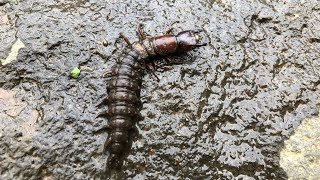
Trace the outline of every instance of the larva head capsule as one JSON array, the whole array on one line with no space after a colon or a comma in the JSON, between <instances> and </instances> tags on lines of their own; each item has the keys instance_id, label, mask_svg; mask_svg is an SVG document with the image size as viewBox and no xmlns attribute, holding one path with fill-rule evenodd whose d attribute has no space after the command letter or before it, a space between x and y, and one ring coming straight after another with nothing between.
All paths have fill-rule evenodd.
<instances>
[{"instance_id":1,"label":"larva head capsule","mask_svg":"<svg viewBox=\"0 0 320 180\"><path fill-rule=\"evenodd\" d=\"M202 31L204 31L202 29L198 29L194 30L190 30L184 31L179 33L176 37L178 44L177 52L185 52L190 51L195 48L201 47L202 46L206 46L207 43L199 43L199 36L198 34Z\"/></svg>"}]
</instances>

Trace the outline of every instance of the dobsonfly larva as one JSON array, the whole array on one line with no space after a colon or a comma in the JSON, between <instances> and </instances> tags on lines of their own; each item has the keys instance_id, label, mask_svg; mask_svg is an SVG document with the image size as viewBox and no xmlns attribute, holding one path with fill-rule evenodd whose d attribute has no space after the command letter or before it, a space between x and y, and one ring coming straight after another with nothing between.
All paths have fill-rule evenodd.
<instances>
[{"instance_id":1,"label":"dobsonfly larva","mask_svg":"<svg viewBox=\"0 0 320 180\"><path fill-rule=\"evenodd\" d=\"M155 56L163 56L171 54L187 52L199 47L207 45L204 43L199 43L199 33L202 29L182 31L176 35L169 34L153 37L146 36L140 25L137 32L140 36L140 40L131 44L127 38L122 34L120 34L124 39L129 47L124 53L124 55L112 69L110 73L109 72L110 80L107 89L108 96L106 100L108 106L108 110L105 115L109 119L109 123L105 128L108 130L109 134L107 142L105 144L105 148L108 149L110 154L108 159L107 168L121 168L123 161L126 156L126 152L131 148L132 138L132 132L137 121L137 120L141 119L140 111L142 107L142 103L140 99L140 94L142 79L145 69L149 70L149 66Z\"/></svg>"}]
</instances>

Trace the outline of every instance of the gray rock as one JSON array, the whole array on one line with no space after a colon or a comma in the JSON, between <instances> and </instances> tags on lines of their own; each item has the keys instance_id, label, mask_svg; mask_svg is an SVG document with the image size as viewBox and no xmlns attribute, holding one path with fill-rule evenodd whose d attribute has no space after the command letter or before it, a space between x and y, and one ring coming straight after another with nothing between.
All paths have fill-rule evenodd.
<instances>
[{"instance_id":1,"label":"gray rock","mask_svg":"<svg viewBox=\"0 0 320 180\"><path fill-rule=\"evenodd\" d=\"M0 59L6 59L15 41L19 38L26 47L19 50L15 60L5 65L0 65L0 89L10 95L11 102L0 96L0 174L3 179L195 179L287 179L287 175L280 165L279 150L285 139L289 137L305 118L317 114L320 94L319 27L318 19L319 7L317 0L303 1L200 1L192 0L170 1L151 1L141 0L124 2L99 0L83 1L27 0L0 6L0 17L7 16L10 23L0 24ZM96 104L106 95L107 78L102 77L122 54L125 46L118 34L122 32L133 42L137 40L136 29L138 23L143 23L147 33L153 36L164 32L172 27L174 33L189 29L202 28L206 31L201 36L209 45L185 55L170 57L174 59L183 59L187 63L173 66L172 70L157 73L161 80L157 83L149 73L144 76L141 95L144 103L142 113L144 120L137 123L138 132L130 149L122 171L110 172L106 170L107 152L102 151L108 132L95 133L95 130L108 123L106 119L96 118L99 112L108 108L103 106L98 108ZM76 79L70 79L69 74L73 67L81 67L81 75Z\"/></svg>"},{"instance_id":2,"label":"gray rock","mask_svg":"<svg viewBox=\"0 0 320 180\"><path fill-rule=\"evenodd\" d=\"M284 146L280 152L280 164L284 169L287 173L289 178L294 179L320 179L320 126L319 122L320 120L320 116L306 119L305 118L289 139L285 141Z\"/></svg>"}]
</instances>

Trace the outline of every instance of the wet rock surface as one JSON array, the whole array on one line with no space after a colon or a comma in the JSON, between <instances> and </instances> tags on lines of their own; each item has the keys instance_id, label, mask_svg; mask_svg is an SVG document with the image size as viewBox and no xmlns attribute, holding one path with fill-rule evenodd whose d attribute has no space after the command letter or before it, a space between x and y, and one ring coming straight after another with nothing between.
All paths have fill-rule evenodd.
<instances>
[{"instance_id":1,"label":"wet rock surface","mask_svg":"<svg viewBox=\"0 0 320 180\"><path fill-rule=\"evenodd\" d=\"M140 1L126 2L94 0L90 1L57 1L51 0L41 1L31 0L27 1L5 3L0 5L0 59L6 59L17 39L21 40L25 46L19 53L16 60L0 67L0 178L5 179L104 179L108 178L151 179L218 179L246 178L265 179L286 179L287 175L279 165L279 150L283 143L298 126L304 118L318 113L320 89L320 67L319 52L320 46L319 15L320 6L316 0L275 2L263 1L259 2L245 1ZM172 70L157 74L162 79L159 83L147 74L144 78L142 97L144 104L142 115L146 118L137 124L138 132L122 172L106 172L105 164L108 154L101 151L108 132L96 134L94 130L108 122L104 119L94 119L101 110L94 106L106 93L106 79L102 76L122 53L125 44L118 38L120 32L126 34L132 42L137 40L136 29L138 23L144 23L146 32L152 35L162 33L173 26L175 32L196 28L204 28L209 46L205 47L181 57L193 62L175 66ZM75 67L79 67L82 71L78 79L71 79L69 73Z\"/></svg>"}]
</instances>

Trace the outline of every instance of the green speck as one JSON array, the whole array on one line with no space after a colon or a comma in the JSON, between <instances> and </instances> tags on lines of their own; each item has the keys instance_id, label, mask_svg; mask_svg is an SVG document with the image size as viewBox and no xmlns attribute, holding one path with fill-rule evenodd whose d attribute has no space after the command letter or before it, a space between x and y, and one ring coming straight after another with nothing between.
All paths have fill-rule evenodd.
<instances>
[{"instance_id":1,"label":"green speck","mask_svg":"<svg viewBox=\"0 0 320 180\"><path fill-rule=\"evenodd\" d=\"M80 75L80 69L77 67L75 67L71 72L71 77L75 79L79 77L78 76Z\"/></svg>"}]
</instances>

